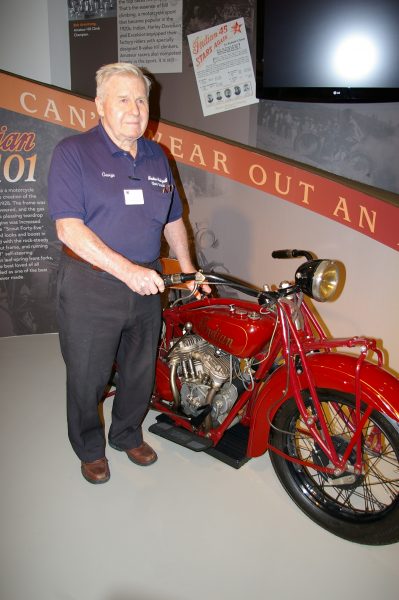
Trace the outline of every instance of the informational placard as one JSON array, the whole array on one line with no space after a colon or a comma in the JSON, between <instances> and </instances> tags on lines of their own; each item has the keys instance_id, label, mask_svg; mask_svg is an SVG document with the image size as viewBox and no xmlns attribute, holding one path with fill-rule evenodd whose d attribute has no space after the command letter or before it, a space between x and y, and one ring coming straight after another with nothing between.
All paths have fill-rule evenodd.
<instances>
[{"instance_id":1,"label":"informational placard","mask_svg":"<svg viewBox=\"0 0 399 600\"><path fill-rule=\"evenodd\" d=\"M28 273L35 273L45 271L41 262L50 258L46 254L49 242L48 235L43 218L47 212L46 200L37 194L35 172L38 154L33 152L36 145L36 132L8 132L7 126L1 126L2 147L8 148L12 137L14 150L12 154L6 155L4 162L3 180L0 189L0 254L2 258L2 263L0 271L0 281L20 280Z\"/></svg>"},{"instance_id":2,"label":"informational placard","mask_svg":"<svg viewBox=\"0 0 399 600\"><path fill-rule=\"evenodd\" d=\"M204 117L258 102L256 98L256 91L255 80L244 20L242 17L229 22L222 24L188 35L188 39Z\"/></svg>"},{"instance_id":3,"label":"informational placard","mask_svg":"<svg viewBox=\"0 0 399 600\"><path fill-rule=\"evenodd\" d=\"M31 118L27 118L0 108L0 166L0 336L31 334L56 330L55 320L54 299L58 250L54 228L47 215L47 198L44 190L48 160L46 124Z\"/></svg>"},{"instance_id":4,"label":"informational placard","mask_svg":"<svg viewBox=\"0 0 399 600\"><path fill-rule=\"evenodd\" d=\"M118 25L119 61L132 62L154 73L182 72L182 0L118 0Z\"/></svg>"},{"instance_id":5,"label":"informational placard","mask_svg":"<svg viewBox=\"0 0 399 600\"><path fill-rule=\"evenodd\" d=\"M152 73L173 73L182 71L182 0L67 0L68 6L71 76L71 87L73 92L95 97L95 74L98 68L105 64L119 61L132 63Z\"/></svg>"},{"instance_id":6,"label":"informational placard","mask_svg":"<svg viewBox=\"0 0 399 600\"><path fill-rule=\"evenodd\" d=\"M60 248L54 224L49 217L47 207L47 175L52 152L57 142L68 135L88 129L97 123L98 118L93 102L11 75L0 73L0 86L3 91L0 103L0 337L57 332L55 309L57 270Z\"/></svg>"}]
</instances>

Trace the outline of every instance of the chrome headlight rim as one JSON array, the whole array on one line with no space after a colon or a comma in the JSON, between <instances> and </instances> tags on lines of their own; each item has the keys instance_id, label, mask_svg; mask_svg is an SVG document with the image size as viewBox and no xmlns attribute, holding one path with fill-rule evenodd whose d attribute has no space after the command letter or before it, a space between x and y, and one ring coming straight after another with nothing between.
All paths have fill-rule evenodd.
<instances>
[{"instance_id":1,"label":"chrome headlight rim","mask_svg":"<svg viewBox=\"0 0 399 600\"><path fill-rule=\"evenodd\" d=\"M296 283L304 294L320 302L325 302L333 299L337 296L341 278L341 266L339 262L331 259L318 259L306 262L297 269L295 276Z\"/></svg>"}]
</instances>

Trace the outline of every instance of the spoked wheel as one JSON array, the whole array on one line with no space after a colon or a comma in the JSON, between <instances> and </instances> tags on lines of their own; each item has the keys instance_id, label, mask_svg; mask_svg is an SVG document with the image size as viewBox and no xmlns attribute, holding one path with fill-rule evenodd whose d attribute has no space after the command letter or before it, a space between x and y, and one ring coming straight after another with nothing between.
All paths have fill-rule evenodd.
<instances>
[{"instance_id":1,"label":"spoked wheel","mask_svg":"<svg viewBox=\"0 0 399 600\"><path fill-rule=\"evenodd\" d=\"M399 541L399 433L388 419L374 410L367 420L362 431L362 473L358 474L351 468L355 463L355 451L350 455L347 471L338 475L332 475L285 459L276 453L271 452L271 461L278 477L288 493L298 506L316 523L339 537L358 543L372 545L392 544ZM270 444L291 457L323 467L330 467L328 457L310 435L294 401L290 399L280 408L275 417L271 431ZM319 397L328 428L338 455L343 455L353 434L355 401L353 396L332 390L318 390Z\"/></svg>"}]
</instances>

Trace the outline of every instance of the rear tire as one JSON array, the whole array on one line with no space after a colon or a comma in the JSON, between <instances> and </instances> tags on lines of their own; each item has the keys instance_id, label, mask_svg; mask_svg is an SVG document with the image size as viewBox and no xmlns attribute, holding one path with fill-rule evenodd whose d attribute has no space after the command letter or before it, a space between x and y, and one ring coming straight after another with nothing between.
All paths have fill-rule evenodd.
<instances>
[{"instance_id":1,"label":"rear tire","mask_svg":"<svg viewBox=\"0 0 399 600\"><path fill-rule=\"evenodd\" d=\"M399 541L399 433L389 420L377 411L373 411L364 425L362 436L363 473L359 476L349 471L338 477L325 474L310 467L294 463L271 451L271 462L280 481L294 502L315 522L332 533L344 539L361 544L374 545L392 544ZM271 431L270 444L286 454L294 458L326 466L329 460L307 432L295 402L292 398L284 403L276 414ZM350 412L355 406L354 396L333 390L318 390L319 397L330 433L333 439L338 454L343 454L350 436Z\"/></svg>"}]
</instances>

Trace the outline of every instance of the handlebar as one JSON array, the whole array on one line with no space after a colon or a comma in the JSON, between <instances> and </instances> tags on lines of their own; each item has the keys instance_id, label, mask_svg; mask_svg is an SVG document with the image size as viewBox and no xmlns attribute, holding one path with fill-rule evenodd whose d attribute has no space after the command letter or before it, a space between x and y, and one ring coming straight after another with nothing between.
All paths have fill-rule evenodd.
<instances>
[{"instance_id":1,"label":"handlebar","mask_svg":"<svg viewBox=\"0 0 399 600\"><path fill-rule=\"evenodd\" d=\"M176 285L190 281L194 281L199 285L204 283L228 286L247 295L258 299L259 304L274 304L281 295L286 295L292 292L295 287L295 284L283 290L275 291L265 291L250 284L229 275L216 273L194 272L196 273L177 273L165 275L161 275L166 287ZM282 258L280 259L303 257L308 261L312 261L315 257L308 251L295 249L291 250L287 249L277 250L272 252L272 258Z\"/></svg>"},{"instance_id":2,"label":"handlebar","mask_svg":"<svg viewBox=\"0 0 399 600\"><path fill-rule=\"evenodd\" d=\"M162 278L166 287L179 284L184 283L188 281L193 281L197 280L197 275L199 274L195 273L178 273L166 275L161 275Z\"/></svg>"},{"instance_id":3,"label":"handlebar","mask_svg":"<svg viewBox=\"0 0 399 600\"><path fill-rule=\"evenodd\" d=\"M178 273L166 275L161 275L162 278L166 287L190 281L195 281L199 285L205 283L222 285L226 285L244 293L250 296L258 298L262 291L262 290L231 276L225 274L196 272L197 273Z\"/></svg>"},{"instance_id":4,"label":"handlebar","mask_svg":"<svg viewBox=\"0 0 399 600\"><path fill-rule=\"evenodd\" d=\"M300 250L294 249L292 250L285 249L281 250L273 251L271 255L272 255L273 258L282 259L302 257L306 258L308 260L313 260L313 255L309 252L304 250Z\"/></svg>"}]
</instances>

